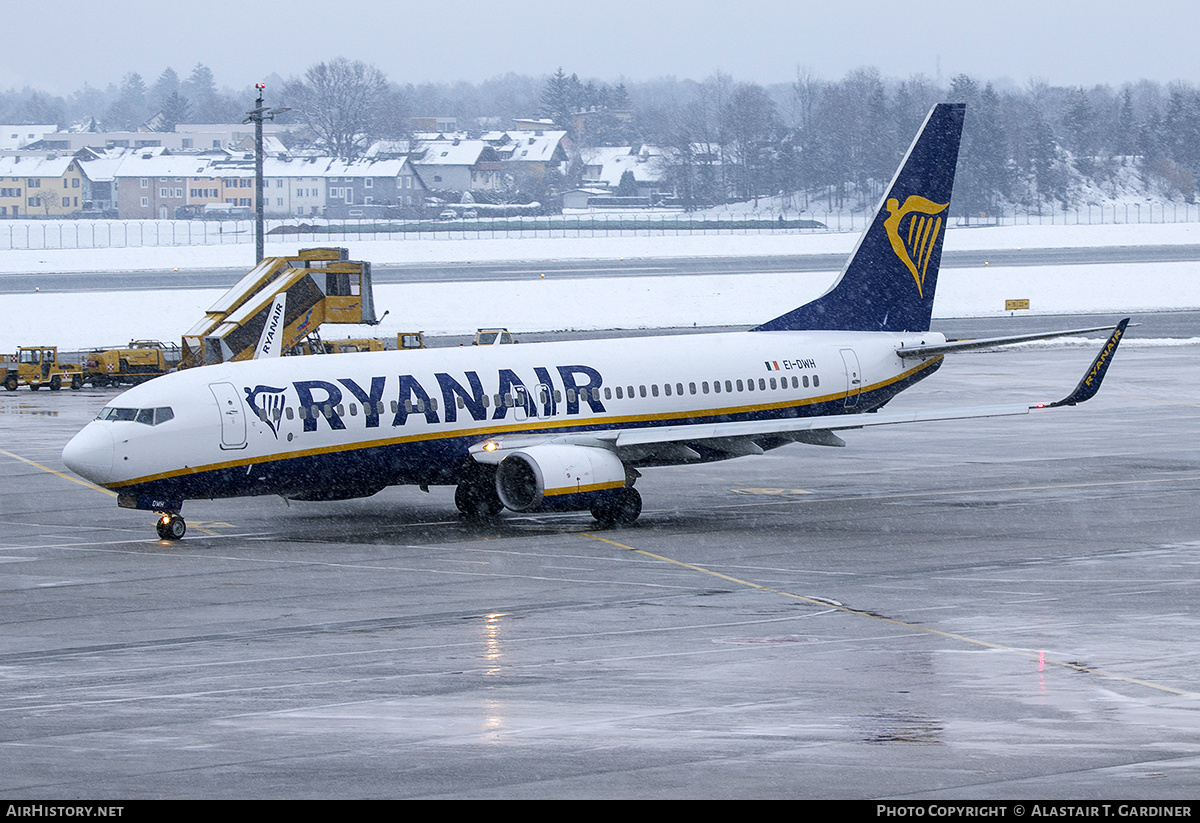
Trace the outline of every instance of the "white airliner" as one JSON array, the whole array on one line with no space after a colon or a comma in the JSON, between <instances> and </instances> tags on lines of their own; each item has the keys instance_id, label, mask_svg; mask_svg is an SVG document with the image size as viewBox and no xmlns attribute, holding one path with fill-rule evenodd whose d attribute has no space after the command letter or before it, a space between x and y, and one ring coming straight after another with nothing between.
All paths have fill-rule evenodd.
<instances>
[{"instance_id":1,"label":"white airliner","mask_svg":"<svg viewBox=\"0 0 1200 823\"><path fill-rule=\"evenodd\" d=\"M178 540L187 528L179 513L184 500L272 494L295 500L330 500L369 496L392 484L456 485L455 503L467 515L486 516L511 511L588 510L604 525L629 525L641 514L641 499L633 484L645 467L699 463L761 453L788 443L844 446L836 431L870 426L1017 414L1082 402L1096 393L1128 321L1118 324L1075 391L1059 402L888 414L877 411L895 395L935 372L946 353L1098 329L952 342L928 329L965 107L959 103L934 106L844 270L826 294L748 332L298 357L274 357L279 341L262 341L262 359L196 368L156 378L116 397L62 451L70 470L119 494L118 505L159 512L158 535Z\"/></svg>"}]
</instances>

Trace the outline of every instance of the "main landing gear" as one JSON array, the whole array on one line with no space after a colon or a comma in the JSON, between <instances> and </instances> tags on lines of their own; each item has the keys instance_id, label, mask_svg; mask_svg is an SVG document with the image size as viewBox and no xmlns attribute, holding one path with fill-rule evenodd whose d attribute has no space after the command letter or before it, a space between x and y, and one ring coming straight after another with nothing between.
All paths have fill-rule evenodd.
<instances>
[{"instance_id":1,"label":"main landing gear","mask_svg":"<svg viewBox=\"0 0 1200 823\"><path fill-rule=\"evenodd\" d=\"M170 540L179 540L186 534L186 523L183 517L177 513L166 513L161 515L157 523L157 532L160 538Z\"/></svg>"},{"instance_id":2,"label":"main landing gear","mask_svg":"<svg viewBox=\"0 0 1200 823\"><path fill-rule=\"evenodd\" d=\"M617 498L604 504L591 509L591 513L601 526L607 528L618 526L631 526L641 514L642 504L640 493L634 488L627 486Z\"/></svg>"},{"instance_id":3,"label":"main landing gear","mask_svg":"<svg viewBox=\"0 0 1200 823\"><path fill-rule=\"evenodd\" d=\"M502 511L504 507L496 491L494 476L482 475L480 477L465 481L457 486L455 493L455 505L462 514L474 518L487 518L496 516Z\"/></svg>"}]
</instances>

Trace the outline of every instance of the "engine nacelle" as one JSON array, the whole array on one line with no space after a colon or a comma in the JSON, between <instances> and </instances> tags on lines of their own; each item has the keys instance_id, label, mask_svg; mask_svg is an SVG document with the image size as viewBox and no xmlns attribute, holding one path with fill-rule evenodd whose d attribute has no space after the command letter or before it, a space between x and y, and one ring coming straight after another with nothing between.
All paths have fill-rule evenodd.
<instances>
[{"instance_id":1,"label":"engine nacelle","mask_svg":"<svg viewBox=\"0 0 1200 823\"><path fill-rule=\"evenodd\" d=\"M514 451L499 463L496 476L496 488L501 501L509 509L520 512L539 510L576 510L589 509L617 498L628 483L625 466L614 453L602 448L588 446L547 444Z\"/></svg>"}]
</instances>

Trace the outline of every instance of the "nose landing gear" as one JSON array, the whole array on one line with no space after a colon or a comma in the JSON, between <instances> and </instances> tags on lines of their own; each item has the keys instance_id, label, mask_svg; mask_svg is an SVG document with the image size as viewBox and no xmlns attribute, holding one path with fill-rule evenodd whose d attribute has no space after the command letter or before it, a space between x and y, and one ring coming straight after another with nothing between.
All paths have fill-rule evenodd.
<instances>
[{"instance_id":1,"label":"nose landing gear","mask_svg":"<svg viewBox=\"0 0 1200 823\"><path fill-rule=\"evenodd\" d=\"M170 540L179 540L186 534L186 522L178 513L166 513L161 515L156 525L158 534L160 538Z\"/></svg>"}]
</instances>

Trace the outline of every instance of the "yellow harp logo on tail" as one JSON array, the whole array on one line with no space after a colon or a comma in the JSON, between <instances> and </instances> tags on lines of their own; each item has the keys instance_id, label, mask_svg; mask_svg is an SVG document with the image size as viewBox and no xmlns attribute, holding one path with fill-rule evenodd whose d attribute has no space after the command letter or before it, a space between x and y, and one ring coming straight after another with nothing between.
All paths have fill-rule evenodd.
<instances>
[{"instance_id":1,"label":"yellow harp logo on tail","mask_svg":"<svg viewBox=\"0 0 1200 823\"><path fill-rule=\"evenodd\" d=\"M924 197L912 195L900 206L896 198L888 198L886 206L890 216L886 218L883 225L896 256L908 269L914 278L920 294L923 298L923 282L930 257L943 224L941 213L948 209L948 204L938 204ZM909 218L904 227L905 218Z\"/></svg>"}]
</instances>

